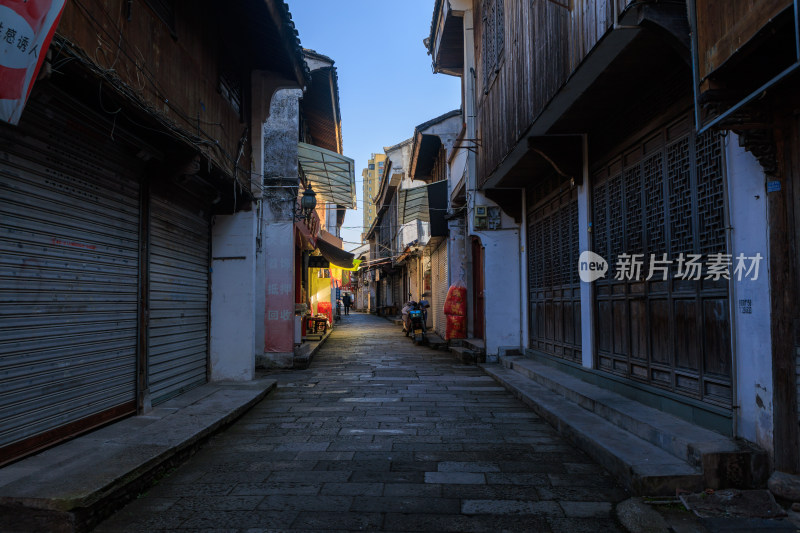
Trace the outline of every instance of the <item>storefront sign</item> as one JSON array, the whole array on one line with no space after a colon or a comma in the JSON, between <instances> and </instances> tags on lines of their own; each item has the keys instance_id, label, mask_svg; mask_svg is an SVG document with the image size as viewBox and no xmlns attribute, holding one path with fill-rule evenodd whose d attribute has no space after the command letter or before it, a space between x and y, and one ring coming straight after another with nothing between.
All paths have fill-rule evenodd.
<instances>
[{"instance_id":1,"label":"storefront sign","mask_svg":"<svg viewBox=\"0 0 800 533\"><path fill-rule=\"evenodd\" d=\"M20 118L34 81L40 69L64 7L65 0L0 0L0 120L16 125Z\"/></svg>"}]
</instances>

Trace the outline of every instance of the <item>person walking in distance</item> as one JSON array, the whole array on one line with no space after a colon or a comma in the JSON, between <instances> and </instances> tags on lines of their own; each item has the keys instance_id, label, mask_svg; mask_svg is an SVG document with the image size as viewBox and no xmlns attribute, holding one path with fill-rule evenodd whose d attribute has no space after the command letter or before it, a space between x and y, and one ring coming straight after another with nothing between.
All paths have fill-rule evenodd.
<instances>
[{"instance_id":1,"label":"person walking in distance","mask_svg":"<svg viewBox=\"0 0 800 533\"><path fill-rule=\"evenodd\" d=\"M352 299L348 292L342 297L342 302L344 306L345 314L346 316L349 315L349 310L352 303Z\"/></svg>"}]
</instances>

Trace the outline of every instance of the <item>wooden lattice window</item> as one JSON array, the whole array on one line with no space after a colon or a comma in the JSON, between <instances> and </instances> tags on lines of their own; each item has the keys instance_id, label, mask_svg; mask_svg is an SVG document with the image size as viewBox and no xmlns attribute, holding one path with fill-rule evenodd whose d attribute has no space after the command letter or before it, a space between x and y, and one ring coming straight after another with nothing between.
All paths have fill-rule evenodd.
<instances>
[{"instance_id":1,"label":"wooden lattice window","mask_svg":"<svg viewBox=\"0 0 800 533\"><path fill-rule=\"evenodd\" d=\"M482 62L484 93L488 93L489 87L500 68L500 62L504 47L504 0L484 0L482 13L482 41L483 45Z\"/></svg>"}]
</instances>

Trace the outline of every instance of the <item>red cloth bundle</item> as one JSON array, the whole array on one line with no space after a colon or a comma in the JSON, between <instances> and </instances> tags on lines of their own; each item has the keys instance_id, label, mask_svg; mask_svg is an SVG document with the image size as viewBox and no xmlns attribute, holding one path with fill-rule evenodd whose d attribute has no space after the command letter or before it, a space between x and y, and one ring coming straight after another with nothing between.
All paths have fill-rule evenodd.
<instances>
[{"instance_id":1,"label":"red cloth bundle","mask_svg":"<svg viewBox=\"0 0 800 533\"><path fill-rule=\"evenodd\" d=\"M450 287L448 291L444 305L444 313L447 315L462 316L462 317L467 315L467 293L466 288L461 282L457 282Z\"/></svg>"},{"instance_id":2,"label":"red cloth bundle","mask_svg":"<svg viewBox=\"0 0 800 533\"><path fill-rule=\"evenodd\" d=\"M445 340L467 338L467 329L466 318L465 316L447 315Z\"/></svg>"}]
</instances>

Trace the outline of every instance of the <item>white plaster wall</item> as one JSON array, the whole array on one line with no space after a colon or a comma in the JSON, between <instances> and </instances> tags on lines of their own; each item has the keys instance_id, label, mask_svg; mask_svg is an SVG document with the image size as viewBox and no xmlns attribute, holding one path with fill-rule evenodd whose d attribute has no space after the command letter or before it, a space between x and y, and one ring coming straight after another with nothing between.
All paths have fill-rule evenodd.
<instances>
[{"instance_id":1,"label":"white plaster wall","mask_svg":"<svg viewBox=\"0 0 800 533\"><path fill-rule=\"evenodd\" d=\"M258 230L256 238L256 267L254 293L256 312L254 318L255 337L254 352L254 358L264 353L265 341L265 321L266 299L266 253L264 245L264 237L265 223L263 215L263 211L264 207L262 201L259 200L257 214L257 226Z\"/></svg>"},{"instance_id":2,"label":"white plaster wall","mask_svg":"<svg viewBox=\"0 0 800 533\"><path fill-rule=\"evenodd\" d=\"M519 229L511 229L488 232L474 233L480 237L485 250L485 283L484 287L485 303L485 332L486 354L494 356L498 353L498 346L521 346L521 326L520 301L522 293L520 285L520 267L518 247L519 243Z\"/></svg>"},{"instance_id":3,"label":"white plaster wall","mask_svg":"<svg viewBox=\"0 0 800 533\"><path fill-rule=\"evenodd\" d=\"M246 211L231 215L215 217L212 232L212 261L211 282L212 290L210 308L210 360L212 381L228 380L245 381L253 379L255 366L255 274L256 270L255 247L255 234L257 226L257 217L254 211Z\"/></svg>"},{"instance_id":4,"label":"white plaster wall","mask_svg":"<svg viewBox=\"0 0 800 533\"><path fill-rule=\"evenodd\" d=\"M277 179L278 186L266 189L262 203L261 218L261 241L264 258L258 260L257 289L265 293L263 322L263 351L256 353L256 365L267 366L292 367L294 340L294 257L294 226L292 207L295 199L292 190L284 187L285 183L296 183L298 175L297 144L297 133L299 125L299 99L303 96L300 89L279 89L273 94L269 109L269 116L263 128L264 160L264 174L271 179Z\"/></svg>"},{"instance_id":5,"label":"white plaster wall","mask_svg":"<svg viewBox=\"0 0 800 533\"><path fill-rule=\"evenodd\" d=\"M524 189L519 191L522 205L521 213L522 213L518 246L520 274L520 335L519 346L524 349L529 347L529 301L528 280L527 221L527 205L526 192Z\"/></svg>"},{"instance_id":6,"label":"white plaster wall","mask_svg":"<svg viewBox=\"0 0 800 533\"><path fill-rule=\"evenodd\" d=\"M499 346L522 346L522 323L527 302L521 283L520 234L519 225L502 211L502 229L489 231L474 231L473 209L475 205L483 205L492 206L496 204L477 191L474 195L474 202L469 202L468 222L469 234L479 236L484 249L485 340L487 357L497 355Z\"/></svg>"},{"instance_id":7,"label":"white plaster wall","mask_svg":"<svg viewBox=\"0 0 800 533\"><path fill-rule=\"evenodd\" d=\"M582 366L591 369L594 365L595 346L594 311L594 287L592 283L580 281L580 290L581 336ZM588 151L587 138L584 134L583 141L583 184L577 187L579 246L579 252L591 251L590 213L592 208L591 199L591 184L588 166ZM574 268L578 268L577 263Z\"/></svg>"},{"instance_id":8,"label":"white plaster wall","mask_svg":"<svg viewBox=\"0 0 800 533\"><path fill-rule=\"evenodd\" d=\"M737 255L753 256L759 252L761 257L758 280L744 279L736 281L734 275L732 301L736 304L732 323L734 330L739 412L737 434L770 452L773 448L773 389L772 385L770 299L768 263L768 229L766 209L765 176L762 169L754 156L739 146L737 135L729 134L726 138L727 173L730 214L733 262L735 267ZM742 313L738 304L739 300L752 300L752 314Z\"/></svg>"},{"instance_id":9,"label":"white plaster wall","mask_svg":"<svg viewBox=\"0 0 800 533\"><path fill-rule=\"evenodd\" d=\"M449 278L452 284L459 280L466 285L467 278L466 249L466 239L464 219L460 217L448 221L448 256Z\"/></svg>"},{"instance_id":10,"label":"white plaster wall","mask_svg":"<svg viewBox=\"0 0 800 533\"><path fill-rule=\"evenodd\" d=\"M400 229L400 247L402 251L407 246L420 238L418 224L416 219L412 221L402 225Z\"/></svg>"}]
</instances>

